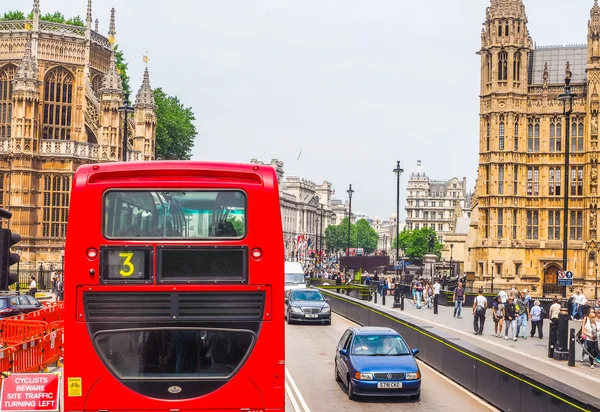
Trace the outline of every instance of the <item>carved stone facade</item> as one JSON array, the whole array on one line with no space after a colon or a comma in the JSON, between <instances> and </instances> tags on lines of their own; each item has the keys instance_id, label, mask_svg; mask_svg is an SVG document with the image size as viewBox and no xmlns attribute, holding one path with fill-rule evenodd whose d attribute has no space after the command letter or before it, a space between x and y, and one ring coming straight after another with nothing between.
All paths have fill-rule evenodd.
<instances>
[{"instance_id":1,"label":"carved stone facade","mask_svg":"<svg viewBox=\"0 0 600 412\"><path fill-rule=\"evenodd\" d=\"M481 34L480 155L476 190L472 200L471 224L467 242L468 260L465 270L476 286L489 286L493 275L495 288L514 284L528 287L538 295L551 295L561 290L555 287L557 272L562 269L563 213L564 189L569 191L568 270L573 270L575 287L583 287L587 296L593 295L596 263L598 256L597 235L598 175L598 122L600 75L600 8L595 0L588 26L588 40L586 45L558 47L535 47L527 27L527 18L522 0L491 0ZM563 113L563 105L556 97L564 92L565 76L571 77L572 92L578 96L574 101L571 124L567 125ZM570 171L564 171L565 144L570 144ZM565 142L566 127L572 136Z\"/></svg>"},{"instance_id":2,"label":"carved stone facade","mask_svg":"<svg viewBox=\"0 0 600 412\"><path fill-rule=\"evenodd\" d=\"M92 29L92 8L89 0L85 27L40 21L39 0L34 0L32 20L16 21L0 21L0 206L13 212L10 228L21 235L22 269L45 262L53 262L55 268L59 268L66 230L70 190L74 171L82 164L121 160L123 115L118 109L123 105L123 90L116 66L114 48L115 22L114 8L111 13L109 37L105 37ZM136 100L134 116L128 119L129 135L128 160L153 160L156 119L154 102L147 69Z\"/></svg>"}]
</instances>

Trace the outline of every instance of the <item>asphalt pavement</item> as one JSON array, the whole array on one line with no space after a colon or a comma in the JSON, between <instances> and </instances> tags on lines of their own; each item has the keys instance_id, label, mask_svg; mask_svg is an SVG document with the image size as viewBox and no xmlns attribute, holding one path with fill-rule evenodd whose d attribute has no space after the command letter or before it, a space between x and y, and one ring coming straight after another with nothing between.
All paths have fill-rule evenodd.
<instances>
[{"instance_id":1,"label":"asphalt pavement","mask_svg":"<svg viewBox=\"0 0 600 412\"><path fill-rule=\"evenodd\" d=\"M365 397L356 401L351 401L347 398L345 385L334 381L334 359L336 346L346 328L355 324L346 319L334 314L331 325L326 326L316 325L286 325L286 411L303 412L370 411L409 410L413 412L443 410L449 412L482 411L497 410L473 394L447 379L423 363L419 363L422 379L421 400L413 401L403 398L371 398Z\"/></svg>"}]
</instances>

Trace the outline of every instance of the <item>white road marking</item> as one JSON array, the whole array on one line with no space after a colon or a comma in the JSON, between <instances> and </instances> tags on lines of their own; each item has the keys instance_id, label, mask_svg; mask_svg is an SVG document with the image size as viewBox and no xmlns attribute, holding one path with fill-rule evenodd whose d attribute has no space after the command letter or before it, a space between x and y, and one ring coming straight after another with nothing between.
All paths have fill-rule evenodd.
<instances>
[{"instance_id":1,"label":"white road marking","mask_svg":"<svg viewBox=\"0 0 600 412\"><path fill-rule=\"evenodd\" d=\"M285 369L285 373L289 383L290 384L293 391L297 397L304 410L304 412L311 412L302 395L291 375L286 365Z\"/></svg>"},{"instance_id":2,"label":"white road marking","mask_svg":"<svg viewBox=\"0 0 600 412\"><path fill-rule=\"evenodd\" d=\"M286 381L285 386L285 390L292 404L292 406L295 412L302 412L292 392L288 383Z\"/></svg>"},{"instance_id":3,"label":"white road marking","mask_svg":"<svg viewBox=\"0 0 600 412\"><path fill-rule=\"evenodd\" d=\"M542 362L554 367L559 368L563 370L600 384L600 379L576 370L571 367L564 366L558 363L551 361L546 358L542 358L531 355L524 355L522 351L488 340L483 340L487 343L498 347L522 356ZM470 337L472 336L472 334L462 331L453 328L436 322L430 321L402 311L402 315L408 316L441 328L447 329L460 334Z\"/></svg>"},{"instance_id":4,"label":"white road marking","mask_svg":"<svg viewBox=\"0 0 600 412\"><path fill-rule=\"evenodd\" d=\"M424 367L448 383L455 387L475 400L490 410L499 412L500 411L471 392L455 382L443 375L433 368L418 359L417 362L420 366Z\"/></svg>"}]
</instances>

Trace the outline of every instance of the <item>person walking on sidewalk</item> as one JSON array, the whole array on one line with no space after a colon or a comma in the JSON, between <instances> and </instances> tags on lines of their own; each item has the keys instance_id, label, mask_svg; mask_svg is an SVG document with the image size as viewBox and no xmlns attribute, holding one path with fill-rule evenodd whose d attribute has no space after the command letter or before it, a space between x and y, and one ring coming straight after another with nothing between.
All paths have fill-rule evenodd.
<instances>
[{"instance_id":1,"label":"person walking on sidewalk","mask_svg":"<svg viewBox=\"0 0 600 412\"><path fill-rule=\"evenodd\" d=\"M34 297L37 291L37 284L34 276L31 276L31 280L29 288L30 292L29 294Z\"/></svg>"},{"instance_id":2,"label":"person walking on sidewalk","mask_svg":"<svg viewBox=\"0 0 600 412\"><path fill-rule=\"evenodd\" d=\"M454 312L453 317L458 317L460 320L461 316L461 311L463 303L465 290L462 286L462 282L458 282L458 286L455 288L453 296L454 306Z\"/></svg>"},{"instance_id":3,"label":"person walking on sidewalk","mask_svg":"<svg viewBox=\"0 0 600 412\"><path fill-rule=\"evenodd\" d=\"M439 282L439 279L436 278L435 282L433 286L434 292L434 301L437 302L438 302L439 297L441 289L441 286Z\"/></svg>"},{"instance_id":4,"label":"person walking on sidewalk","mask_svg":"<svg viewBox=\"0 0 600 412\"><path fill-rule=\"evenodd\" d=\"M486 310L488 306L487 299L483 295L483 290L481 287L478 292L478 296L474 299L473 307L474 323L473 321L475 335L482 335L485 322Z\"/></svg>"},{"instance_id":5,"label":"person walking on sidewalk","mask_svg":"<svg viewBox=\"0 0 600 412\"><path fill-rule=\"evenodd\" d=\"M594 311L590 310L588 316L583 319L582 324L581 335L584 340L584 344L586 349L590 356L590 367L594 368L595 361L598 356L598 326L596 322L596 315Z\"/></svg>"},{"instance_id":6,"label":"person walking on sidewalk","mask_svg":"<svg viewBox=\"0 0 600 412\"><path fill-rule=\"evenodd\" d=\"M504 307L505 329L505 340L509 340L508 333L509 329L513 330L512 331L513 341L517 341L517 331L516 308L514 303L514 299L510 294L508 300Z\"/></svg>"},{"instance_id":7,"label":"person walking on sidewalk","mask_svg":"<svg viewBox=\"0 0 600 412\"><path fill-rule=\"evenodd\" d=\"M427 308L430 309L432 308L433 304L434 295L434 291L433 286L429 283L428 283L426 288L427 302Z\"/></svg>"},{"instance_id":8,"label":"person walking on sidewalk","mask_svg":"<svg viewBox=\"0 0 600 412\"><path fill-rule=\"evenodd\" d=\"M541 308L539 299L534 302L534 306L531 310L531 330L530 335L532 339L535 334L537 327L539 339L543 339L543 318L544 312L543 308Z\"/></svg>"},{"instance_id":9,"label":"person walking on sidewalk","mask_svg":"<svg viewBox=\"0 0 600 412\"><path fill-rule=\"evenodd\" d=\"M502 336L504 316L504 311L505 303L502 302L502 298L500 296L496 296L495 302L493 304L493 309L494 331L494 335L492 336L498 337Z\"/></svg>"},{"instance_id":10,"label":"person walking on sidewalk","mask_svg":"<svg viewBox=\"0 0 600 412\"><path fill-rule=\"evenodd\" d=\"M521 291L520 297L516 302L516 308L518 317L517 326L517 337L520 333L523 340L527 339L526 335L528 320L531 318L528 303L526 302L525 293Z\"/></svg>"},{"instance_id":11,"label":"person walking on sidewalk","mask_svg":"<svg viewBox=\"0 0 600 412\"><path fill-rule=\"evenodd\" d=\"M421 309L421 305L423 300L423 281L422 279L417 281L415 285L416 293L416 305L417 309Z\"/></svg>"}]
</instances>

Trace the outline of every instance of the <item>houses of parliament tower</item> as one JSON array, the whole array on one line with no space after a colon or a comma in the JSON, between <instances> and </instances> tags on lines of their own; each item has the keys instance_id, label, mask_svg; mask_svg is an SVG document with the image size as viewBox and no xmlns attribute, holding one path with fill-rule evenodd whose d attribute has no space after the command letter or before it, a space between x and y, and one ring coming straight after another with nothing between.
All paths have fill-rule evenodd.
<instances>
[{"instance_id":1,"label":"houses of parliament tower","mask_svg":"<svg viewBox=\"0 0 600 412\"><path fill-rule=\"evenodd\" d=\"M587 296L593 295L599 257L597 208L598 204L598 112L600 108L600 7L595 0L591 9L586 44L553 47L535 47L527 26L528 21L523 0L491 0L481 35L481 74L479 163L476 189L471 204L471 225L467 241L469 261L465 269L477 286L490 286L493 277L495 288L516 285L527 286L537 294L552 295L561 291L556 286L557 271L562 270L562 236L568 236L568 267L574 274L574 286L583 288ZM565 124L563 105L557 98L564 90L567 71L571 79L571 92L576 94L570 124ZM570 169L564 171L565 145L570 145ZM566 189L569 197L569 217L563 214L563 196ZM563 221L568 217L568 233L563 233ZM564 141L567 127L570 132L570 141Z\"/></svg>"},{"instance_id":2,"label":"houses of parliament tower","mask_svg":"<svg viewBox=\"0 0 600 412\"><path fill-rule=\"evenodd\" d=\"M128 126L128 160L152 160L154 156L156 117L156 108L147 70L135 99L133 117L126 116L118 109L124 106L124 95L122 81L117 69L114 45L116 29L114 8L110 15L108 36L101 35L98 30L98 18L92 28L92 4L89 0L84 27L41 20L39 0L34 0L32 13L28 19L17 21L0 21L0 206L13 212L10 228L21 235L23 240L19 243L23 264L37 265L43 262L60 265L66 229L72 176L79 165L90 163L117 161L122 159L123 128Z\"/></svg>"}]
</instances>

